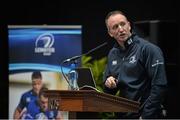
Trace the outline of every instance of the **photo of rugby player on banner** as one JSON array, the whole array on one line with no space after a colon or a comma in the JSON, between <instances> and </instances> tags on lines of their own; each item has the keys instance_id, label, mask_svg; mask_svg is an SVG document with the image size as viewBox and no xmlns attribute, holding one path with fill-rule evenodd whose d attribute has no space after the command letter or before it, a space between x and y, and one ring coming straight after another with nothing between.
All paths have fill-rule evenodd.
<instances>
[{"instance_id":1,"label":"photo of rugby player on banner","mask_svg":"<svg viewBox=\"0 0 180 120\"><path fill-rule=\"evenodd\" d=\"M81 36L82 32L81 29L81 25L19 25L9 25L8 28L9 50L9 118L23 119L24 118L32 119L36 119L39 114L42 118L42 111L44 111L43 118L67 118L68 114L67 112L61 112L61 114L58 114L59 111L47 111L46 106L47 108L47 100L44 96L40 96L41 91L44 87L50 90L54 89L59 90L65 90L70 89L66 81L63 77L61 71L61 67L63 68L63 73L67 74L71 68L69 65L64 66L60 66L60 64L63 60L71 57L77 55L82 54L82 45Z\"/></svg>"}]
</instances>

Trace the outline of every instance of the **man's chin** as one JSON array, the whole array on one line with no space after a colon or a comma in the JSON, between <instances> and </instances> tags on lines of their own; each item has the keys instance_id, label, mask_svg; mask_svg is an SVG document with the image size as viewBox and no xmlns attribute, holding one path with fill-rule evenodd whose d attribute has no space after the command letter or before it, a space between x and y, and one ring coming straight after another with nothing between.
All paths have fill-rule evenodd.
<instances>
[{"instance_id":1,"label":"man's chin","mask_svg":"<svg viewBox=\"0 0 180 120\"><path fill-rule=\"evenodd\" d=\"M124 39L118 39L118 42L122 43L126 41L128 39L122 38Z\"/></svg>"},{"instance_id":2,"label":"man's chin","mask_svg":"<svg viewBox=\"0 0 180 120\"><path fill-rule=\"evenodd\" d=\"M117 40L122 42L127 40L129 38L126 36L120 36L117 38L119 39Z\"/></svg>"}]
</instances>

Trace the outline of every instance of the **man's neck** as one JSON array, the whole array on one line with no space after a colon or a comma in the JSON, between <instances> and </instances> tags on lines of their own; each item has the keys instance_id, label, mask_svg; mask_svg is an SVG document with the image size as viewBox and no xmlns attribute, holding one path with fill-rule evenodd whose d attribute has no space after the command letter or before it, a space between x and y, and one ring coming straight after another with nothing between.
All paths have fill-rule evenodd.
<instances>
[{"instance_id":1,"label":"man's neck","mask_svg":"<svg viewBox=\"0 0 180 120\"><path fill-rule=\"evenodd\" d=\"M124 51L125 47L124 42L120 43L119 44L120 46Z\"/></svg>"},{"instance_id":2,"label":"man's neck","mask_svg":"<svg viewBox=\"0 0 180 120\"><path fill-rule=\"evenodd\" d=\"M119 42L118 40L118 43L124 51L125 47L126 49L125 44L129 38L130 38L132 34L129 34L129 36L125 41Z\"/></svg>"},{"instance_id":3,"label":"man's neck","mask_svg":"<svg viewBox=\"0 0 180 120\"><path fill-rule=\"evenodd\" d=\"M124 50L125 48L125 41L117 41L118 44L120 48Z\"/></svg>"},{"instance_id":4,"label":"man's neck","mask_svg":"<svg viewBox=\"0 0 180 120\"><path fill-rule=\"evenodd\" d=\"M32 89L32 91L34 95L38 95L39 94Z\"/></svg>"}]
</instances>

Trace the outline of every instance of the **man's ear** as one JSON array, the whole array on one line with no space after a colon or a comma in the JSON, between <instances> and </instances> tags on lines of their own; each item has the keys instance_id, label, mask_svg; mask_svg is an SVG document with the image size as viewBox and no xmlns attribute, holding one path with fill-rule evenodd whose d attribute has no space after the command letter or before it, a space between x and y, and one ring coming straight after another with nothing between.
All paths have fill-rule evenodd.
<instances>
[{"instance_id":1,"label":"man's ear","mask_svg":"<svg viewBox=\"0 0 180 120\"><path fill-rule=\"evenodd\" d=\"M128 22L129 26L129 30L131 30L131 24L132 23Z\"/></svg>"},{"instance_id":2,"label":"man's ear","mask_svg":"<svg viewBox=\"0 0 180 120\"><path fill-rule=\"evenodd\" d=\"M109 30L108 33L110 36L111 37L113 37L113 35Z\"/></svg>"}]
</instances>

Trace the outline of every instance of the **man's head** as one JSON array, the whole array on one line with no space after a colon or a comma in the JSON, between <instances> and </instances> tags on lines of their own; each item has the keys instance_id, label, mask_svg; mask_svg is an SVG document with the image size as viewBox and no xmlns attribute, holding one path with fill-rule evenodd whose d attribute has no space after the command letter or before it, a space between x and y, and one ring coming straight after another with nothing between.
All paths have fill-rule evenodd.
<instances>
[{"instance_id":1,"label":"man's head","mask_svg":"<svg viewBox=\"0 0 180 120\"><path fill-rule=\"evenodd\" d=\"M41 110L45 112L46 111L48 110L48 98L45 94L44 91L49 90L45 87L42 87L39 93L39 97L38 100L39 98L39 103Z\"/></svg>"},{"instance_id":2,"label":"man's head","mask_svg":"<svg viewBox=\"0 0 180 120\"><path fill-rule=\"evenodd\" d=\"M32 75L32 85L33 91L37 94L39 94L39 92L43 85L42 81L42 77L41 72L33 72Z\"/></svg>"},{"instance_id":3,"label":"man's head","mask_svg":"<svg viewBox=\"0 0 180 120\"><path fill-rule=\"evenodd\" d=\"M109 13L108 14L105 19L105 21L108 31L109 35L115 39L119 44L123 44L127 39L128 38L131 36L131 27L130 23L124 13L120 11L113 11Z\"/></svg>"}]
</instances>

